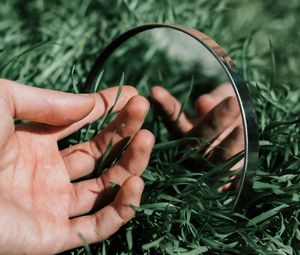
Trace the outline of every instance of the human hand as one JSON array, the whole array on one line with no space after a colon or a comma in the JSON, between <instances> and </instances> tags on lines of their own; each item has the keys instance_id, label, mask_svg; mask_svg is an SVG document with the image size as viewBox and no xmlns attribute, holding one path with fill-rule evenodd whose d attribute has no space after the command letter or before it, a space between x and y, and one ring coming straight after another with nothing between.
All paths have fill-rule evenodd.
<instances>
[{"instance_id":1,"label":"human hand","mask_svg":"<svg viewBox=\"0 0 300 255\"><path fill-rule=\"evenodd\" d=\"M57 141L69 135L87 124L91 123L102 117L112 105L115 99L118 88L110 88L91 95L77 95L25 86L14 82L1 79L0 84L0 131L0 226L1 230L0 239L0 254L52 254L83 245L79 233L90 244L107 238L133 217L135 212L130 205L139 206L143 186L143 182L139 176L147 165L154 142L154 136L148 131L140 129L149 107L148 103L142 96L136 96L136 90L129 86L124 86L120 97L114 110L120 112L117 118L112 122L90 141L59 151ZM73 183L71 182L92 172L98 159L105 150L112 137L115 145L124 139L132 136L132 140L125 152L119 160L98 178ZM96 206L101 199L107 200L108 196L112 201L100 209ZM25 124L15 125L15 119L22 119L32 121ZM122 187L117 191L110 185L110 181L118 184ZM122 123L126 124L124 128L118 128Z\"/></svg>"},{"instance_id":2,"label":"human hand","mask_svg":"<svg viewBox=\"0 0 300 255\"><path fill-rule=\"evenodd\" d=\"M159 86L154 86L151 91L151 96L171 133L177 136L194 136L206 141L210 144L204 153L213 163L218 164L223 163L231 157L244 150L244 136L243 125L239 106L232 87L230 83L226 83L219 86L208 94L203 94L196 99L195 105L197 117L194 119L189 118L187 114L183 112L177 120L181 107L180 102L165 89ZM243 165L243 161L241 161L231 169L234 170ZM230 184L223 186L219 191L224 191L229 188Z\"/></svg>"}]
</instances>

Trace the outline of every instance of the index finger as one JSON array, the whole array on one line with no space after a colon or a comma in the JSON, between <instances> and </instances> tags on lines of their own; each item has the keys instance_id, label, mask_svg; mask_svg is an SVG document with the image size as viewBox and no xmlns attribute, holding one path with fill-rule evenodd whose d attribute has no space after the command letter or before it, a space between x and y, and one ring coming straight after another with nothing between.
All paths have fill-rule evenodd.
<instances>
[{"instance_id":1,"label":"index finger","mask_svg":"<svg viewBox=\"0 0 300 255\"><path fill-rule=\"evenodd\" d=\"M52 130L54 134L56 139L59 140L73 133L86 125L90 124L96 121L105 115L113 105L116 99L118 92L118 87L112 87L96 93L94 94L95 98L95 103L93 108L90 113L80 120L70 125L63 127L55 127L55 130ZM131 86L123 86L121 93L119 97L116 102L116 104L113 109L113 112L117 112L121 110L126 104L130 99L138 94L137 90Z\"/></svg>"}]
</instances>

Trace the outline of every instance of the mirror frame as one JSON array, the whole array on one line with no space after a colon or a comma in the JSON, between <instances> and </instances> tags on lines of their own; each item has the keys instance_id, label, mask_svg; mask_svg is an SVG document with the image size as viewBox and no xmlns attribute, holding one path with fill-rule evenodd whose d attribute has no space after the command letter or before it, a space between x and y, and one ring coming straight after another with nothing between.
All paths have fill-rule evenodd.
<instances>
[{"instance_id":1,"label":"mirror frame","mask_svg":"<svg viewBox=\"0 0 300 255\"><path fill-rule=\"evenodd\" d=\"M151 29L160 28L167 28L176 30L185 33L199 42L214 56L221 65L226 73L232 85L240 107L244 129L245 154L244 163L244 168L241 177L241 181L237 196L232 209L243 209L243 201L247 202L251 193L252 185L252 177L256 171L258 159L258 133L256 116L250 93L242 76L237 69L229 56L222 47L209 37L203 33L194 29L180 25L174 25L154 23L155 24L147 24L136 27L120 35L109 44L102 52L97 59L87 77L85 84L86 92L89 92L93 84L99 73L99 71L111 54L123 43L134 36L140 33ZM246 178L247 176L251 178Z\"/></svg>"}]
</instances>

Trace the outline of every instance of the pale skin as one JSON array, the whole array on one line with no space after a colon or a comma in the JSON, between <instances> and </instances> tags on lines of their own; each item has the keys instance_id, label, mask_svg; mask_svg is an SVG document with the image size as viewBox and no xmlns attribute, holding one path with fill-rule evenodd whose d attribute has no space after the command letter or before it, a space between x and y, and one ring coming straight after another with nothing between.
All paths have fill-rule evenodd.
<instances>
[{"instance_id":1,"label":"pale skin","mask_svg":"<svg viewBox=\"0 0 300 255\"><path fill-rule=\"evenodd\" d=\"M103 116L114 102L118 88L114 87L91 95L77 95L31 87L6 80L0 79L0 191L0 254L52 254L83 245L79 233L89 243L94 243L106 239L132 218L135 212L131 205L139 206L144 184L140 176L148 163L154 140L153 134L146 130L140 130L149 106L146 99L137 95L136 89L125 85L114 111L120 111L116 120L110 123L103 131L90 141L59 151L57 141L76 131L87 124L95 121ZM115 144L126 138L130 137L131 141L126 151L118 161L100 177L75 183L73 181L92 172L96 163L112 137ZM94 211L98 201L103 195L105 189L105 196L111 196L112 201ZM112 190L110 182L118 183L121 187L119 191ZM30 120L27 124L15 125L15 119ZM122 123L126 125L122 129L116 129Z\"/></svg>"}]
</instances>

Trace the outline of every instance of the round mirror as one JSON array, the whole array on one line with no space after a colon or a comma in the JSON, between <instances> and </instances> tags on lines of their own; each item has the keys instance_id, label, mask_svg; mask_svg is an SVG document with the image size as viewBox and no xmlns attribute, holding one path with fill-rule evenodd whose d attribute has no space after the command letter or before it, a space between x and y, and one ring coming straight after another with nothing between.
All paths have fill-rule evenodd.
<instances>
[{"instance_id":1,"label":"round mirror","mask_svg":"<svg viewBox=\"0 0 300 255\"><path fill-rule=\"evenodd\" d=\"M143 127L153 132L156 138L156 144L153 150L149 165L143 176L146 184L145 200L164 201L158 199L159 195L155 193L158 188L166 194L165 200L174 196L180 202L180 194L189 192L190 198L202 208L235 208L238 202L243 200L241 195L246 193L243 189L246 179L246 173L254 169L257 159L257 136L255 114L248 91L240 75L235 68L230 58L218 44L202 33L186 27L154 24L135 28L120 36L104 50L92 68L86 83L90 90L99 85L103 88L123 84L134 85L140 94L148 98L152 105Z\"/></svg>"}]
</instances>

